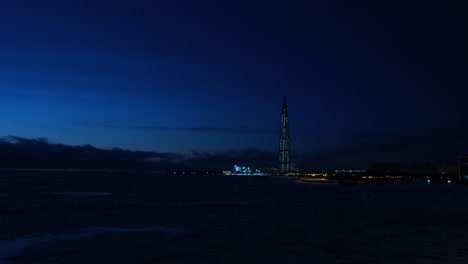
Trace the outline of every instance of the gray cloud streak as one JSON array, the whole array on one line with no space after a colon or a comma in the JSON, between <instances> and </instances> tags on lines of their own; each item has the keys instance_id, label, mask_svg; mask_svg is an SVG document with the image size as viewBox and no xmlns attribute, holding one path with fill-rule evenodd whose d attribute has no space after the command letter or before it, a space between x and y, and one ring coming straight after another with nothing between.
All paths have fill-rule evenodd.
<instances>
[{"instance_id":1,"label":"gray cloud streak","mask_svg":"<svg viewBox=\"0 0 468 264\"><path fill-rule=\"evenodd\" d=\"M122 125L124 126L118 125L102 125L106 128L125 129L131 129L152 131L163 131L161 130L170 131L178 131L201 132L211 132L224 133L247 134L267 134L278 133L278 130L261 129L253 128L245 128L223 127L196 126L191 127L189 126L130 126Z\"/></svg>"}]
</instances>

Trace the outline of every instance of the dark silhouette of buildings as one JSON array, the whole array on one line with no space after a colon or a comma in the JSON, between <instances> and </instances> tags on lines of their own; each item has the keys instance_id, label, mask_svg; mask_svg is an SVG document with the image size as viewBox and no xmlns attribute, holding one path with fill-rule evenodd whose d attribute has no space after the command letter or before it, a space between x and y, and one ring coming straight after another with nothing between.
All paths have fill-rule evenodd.
<instances>
[{"instance_id":1,"label":"dark silhouette of buildings","mask_svg":"<svg viewBox=\"0 0 468 264\"><path fill-rule=\"evenodd\" d=\"M417 178L430 178L434 177L435 174L436 176L436 165L433 163L412 163L410 167L410 175Z\"/></svg>"},{"instance_id":2,"label":"dark silhouette of buildings","mask_svg":"<svg viewBox=\"0 0 468 264\"><path fill-rule=\"evenodd\" d=\"M379 176L391 176L400 175L401 173L401 164L397 163L373 163L369 169L369 173L370 175Z\"/></svg>"},{"instance_id":3,"label":"dark silhouette of buildings","mask_svg":"<svg viewBox=\"0 0 468 264\"><path fill-rule=\"evenodd\" d=\"M458 168L459 166L459 180L464 182L468 181L468 156L463 156L465 157L459 157Z\"/></svg>"},{"instance_id":4,"label":"dark silhouette of buildings","mask_svg":"<svg viewBox=\"0 0 468 264\"><path fill-rule=\"evenodd\" d=\"M451 161L440 161L436 163L436 176L439 178L435 180L438 181L445 183L450 183L457 180L458 168L458 163L459 162L450 160Z\"/></svg>"},{"instance_id":5,"label":"dark silhouette of buildings","mask_svg":"<svg viewBox=\"0 0 468 264\"><path fill-rule=\"evenodd\" d=\"M283 102L282 109L282 113L280 133L279 154L279 172L282 174L287 174L290 170L290 137L289 133L288 114L287 110L286 97L284 97Z\"/></svg>"}]
</instances>

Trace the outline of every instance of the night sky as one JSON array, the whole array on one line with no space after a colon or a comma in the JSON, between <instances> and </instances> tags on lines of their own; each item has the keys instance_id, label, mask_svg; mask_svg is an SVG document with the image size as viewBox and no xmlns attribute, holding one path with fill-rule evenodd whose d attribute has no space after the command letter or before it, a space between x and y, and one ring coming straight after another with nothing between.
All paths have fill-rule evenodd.
<instances>
[{"instance_id":1,"label":"night sky","mask_svg":"<svg viewBox=\"0 0 468 264\"><path fill-rule=\"evenodd\" d=\"M179 153L185 155L234 153L238 155L256 149L263 154L278 151L282 99L287 96L291 134L292 161L304 169L363 168L374 162L415 162L453 160L462 155L468 155L467 18L465 9L454 1L239 1L97 1L15 1L0 2L0 136L11 135L28 138L46 137L52 142L73 145L91 144L95 147Z\"/></svg>"}]
</instances>

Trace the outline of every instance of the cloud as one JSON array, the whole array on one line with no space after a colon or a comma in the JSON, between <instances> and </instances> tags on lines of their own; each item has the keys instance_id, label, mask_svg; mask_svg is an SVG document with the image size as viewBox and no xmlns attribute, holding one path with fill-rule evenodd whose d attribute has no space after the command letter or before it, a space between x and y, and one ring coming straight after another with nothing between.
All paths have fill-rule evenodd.
<instances>
[{"instance_id":1,"label":"cloud","mask_svg":"<svg viewBox=\"0 0 468 264\"><path fill-rule=\"evenodd\" d=\"M119 125L103 125L101 126L106 128L121 129L131 129L151 131L163 131L161 130L170 131L177 131L200 132L207 132L224 133L247 134L273 134L271 133L277 134L278 132L277 130L263 129L254 128L232 127L221 127L199 126L141 126Z\"/></svg>"},{"instance_id":2,"label":"cloud","mask_svg":"<svg viewBox=\"0 0 468 264\"><path fill-rule=\"evenodd\" d=\"M10 136L2 138L0 138L0 142L5 142L3 143L10 142L16 144L35 144L33 145L42 144L46 144L44 145L50 144L50 142L47 138L43 138L29 139L24 138L10 135Z\"/></svg>"},{"instance_id":3,"label":"cloud","mask_svg":"<svg viewBox=\"0 0 468 264\"><path fill-rule=\"evenodd\" d=\"M162 171L183 170L222 170L229 169L235 164L247 165L257 167L268 166L276 160L276 154L254 148L208 152L193 151L187 154L168 152L138 151L130 151L117 148L111 149L100 149L90 145L74 146L53 143L44 138L30 139L13 136L0 138L0 168L60 168L65 169L72 168L101 169L105 168L112 169L146 169Z\"/></svg>"},{"instance_id":4,"label":"cloud","mask_svg":"<svg viewBox=\"0 0 468 264\"><path fill-rule=\"evenodd\" d=\"M429 158L438 159L448 156L452 156L456 157L456 146L468 146L468 129L461 128L453 129L441 129L429 132L421 131L395 132L378 132L372 131L362 132L358 134L350 135L350 141L347 145L328 150L317 152L302 158L302 163L309 164L318 164L326 166L330 165L335 166L344 160L349 160L349 163L357 163L366 161L367 165L375 161L376 156L388 156L389 159L398 160L404 158L410 159L409 162L419 159L415 156L407 157L403 154L413 151L426 154L424 156ZM446 148L454 152L447 155L438 150ZM429 149L429 153L423 153Z\"/></svg>"},{"instance_id":5,"label":"cloud","mask_svg":"<svg viewBox=\"0 0 468 264\"><path fill-rule=\"evenodd\" d=\"M254 148L246 148L233 150L235 149L221 151L207 152L192 151L190 155L187 156L184 162L187 165L194 168L199 167L223 169L230 169L234 164L257 167L269 166L276 165L277 154L273 152L265 151Z\"/></svg>"},{"instance_id":6,"label":"cloud","mask_svg":"<svg viewBox=\"0 0 468 264\"><path fill-rule=\"evenodd\" d=\"M257 167L275 166L277 162L277 153L254 148L232 149L213 151L193 151L186 153L147 151L130 151L117 148L111 149L100 149L89 145L77 146L69 146L61 144L55 144L44 138L29 139L13 136L0 138L0 167L11 167L60 168L84 168L147 169L164 171L181 170L223 170L232 168L233 164ZM423 133L423 131L411 131L404 133L367 131L357 135L348 135L349 143L344 145L315 152L302 152L293 150L291 160L304 170L321 168L326 169L349 167L365 168L374 162L428 162L451 158L455 158L468 148L468 130L461 129L440 129L431 133ZM224 133L266 133L271 131L231 128L201 127L154 127L126 127L132 129L197 131L195 132L213 131Z\"/></svg>"}]
</instances>

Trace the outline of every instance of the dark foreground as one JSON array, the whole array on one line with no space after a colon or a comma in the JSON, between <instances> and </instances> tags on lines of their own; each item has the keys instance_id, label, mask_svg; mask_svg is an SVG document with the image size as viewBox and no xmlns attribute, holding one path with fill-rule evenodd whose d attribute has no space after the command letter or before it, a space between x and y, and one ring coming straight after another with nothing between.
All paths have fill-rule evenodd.
<instances>
[{"instance_id":1,"label":"dark foreground","mask_svg":"<svg viewBox=\"0 0 468 264\"><path fill-rule=\"evenodd\" d=\"M351 186L305 183L283 178L218 176L195 176L119 173L16 172L2 171L0 177L0 263L239 263L468 263L468 186L442 185L355 185Z\"/></svg>"}]
</instances>

